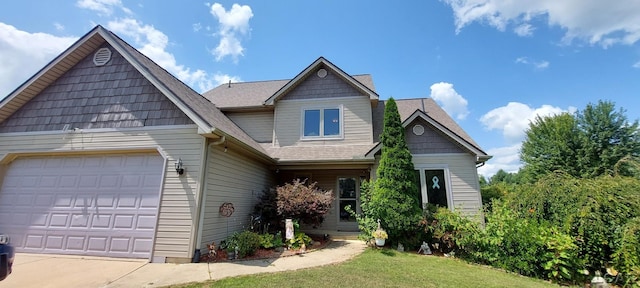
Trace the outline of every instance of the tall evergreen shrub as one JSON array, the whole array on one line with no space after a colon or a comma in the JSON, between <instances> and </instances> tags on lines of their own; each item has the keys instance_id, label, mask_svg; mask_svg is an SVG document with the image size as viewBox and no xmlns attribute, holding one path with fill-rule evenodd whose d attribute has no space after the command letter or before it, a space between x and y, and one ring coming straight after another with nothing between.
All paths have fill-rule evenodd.
<instances>
[{"instance_id":1,"label":"tall evergreen shrub","mask_svg":"<svg viewBox=\"0 0 640 288\"><path fill-rule=\"evenodd\" d=\"M401 243L410 247L420 240L415 238L422 212L412 157L407 145L401 119L394 99L390 98L386 103L384 115L384 127L380 140L382 144L382 151L376 179L372 186L371 197L368 207L371 211L370 215L376 215L381 221L382 226L386 229L389 235L389 241L394 244Z\"/></svg>"}]
</instances>

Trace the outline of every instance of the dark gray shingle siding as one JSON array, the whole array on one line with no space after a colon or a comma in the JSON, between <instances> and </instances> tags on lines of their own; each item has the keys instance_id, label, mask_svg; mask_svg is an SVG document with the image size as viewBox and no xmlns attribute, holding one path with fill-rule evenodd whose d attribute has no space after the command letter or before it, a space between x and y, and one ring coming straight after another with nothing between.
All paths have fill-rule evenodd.
<instances>
[{"instance_id":1,"label":"dark gray shingle siding","mask_svg":"<svg viewBox=\"0 0 640 288\"><path fill-rule=\"evenodd\" d=\"M0 133L13 132L50 131L61 130L66 123L72 128L88 129L93 128L127 128L147 126L193 124L190 119L163 95L115 50L107 45L103 45L112 49L112 58L105 66L94 66L92 53L17 111L0 125Z\"/></svg>"},{"instance_id":2,"label":"dark gray shingle siding","mask_svg":"<svg viewBox=\"0 0 640 288\"><path fill-rule=\"evenodd\" d=\"M424 120L418 118L407 126L405 129L406 142L412 154L426 154L449 153L464 153L466 152L449 138L443 135ZM412 130L417 123L424 127L424 134L420 135L415 135Z\"/></svg>"},{"instance_id":3,"label":"dark gray shingle siding","mask_svg":"<svg viewBox=\"0 0 640 288\"><path fill-rule=\"evenodd\" d=\"M316 75L316 71L310 74L307 78L285 95L284 95L281 100L302 99L329 98L334 97L341 97L360 96L364 94L359 91L342 79L327 69L327 77L321 78Z\"/></svg>"}]
</instances>

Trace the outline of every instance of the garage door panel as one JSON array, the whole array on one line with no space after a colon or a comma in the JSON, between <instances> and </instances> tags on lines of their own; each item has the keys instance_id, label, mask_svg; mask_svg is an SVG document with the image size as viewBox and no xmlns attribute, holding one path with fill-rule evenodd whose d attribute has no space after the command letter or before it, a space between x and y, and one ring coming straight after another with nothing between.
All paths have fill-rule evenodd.
<instances>
[{"instance_id":1,"label":"garage door panel","mask_svg":"<svg viewBox=\"0 0 640 288\"><path fill-rule=\"evenodd\" d=\"M102 253L108 251L108 247L107 242L108 244L108 237L100 236L93 236L88 238L88 245L87 250L90 251Z\"/></svg>"},{"instance_id":2,"label":"garage door panel","mask_svg":"<svg viewBox=\"0 0 640 288\"><path fill-rule=\"evenodd\" d=\"M134 221L135 215L131 214L127 215L120 214L115 217L115 219L113 227L119 229L132 229L134 226Z\"/></svg>"},{"instance_id":3,"label":"garage door panel","mask_svg":"<svg viewBox=\"0 0 640 288\"><path fill-rule=\"evenodd\" d=\"M60 250L64 249L63 248L65 237L64 235L46 235L45 249ZM81 237L78 237L74 240L78 241L82 241L84 239L76 239ZM81 250L82 248L78 249L76 250Z\"/></svg>"},{"instance_id":4,"label":"garage door panel","mask_svg":"<svg viewBox=\"0 0 640 288\"><path fill-rule=\"evenodd\" d=\"M155 218L151 215L138 215L137 224L135 228L138 230L153 230L155 225Z\"/></svg>"},{"instance_id":5,"label":"garage door panel","mask_svg":"<svg viewBox=\"0 0 640 288\"><path fill-rule=\"evenodd\" d=\"M136 238L138 239L134 239L133 248L133 252L136 253L144 253L144 251L149 251L152 247L152 241L151 241L148 239L140 238Z\"/></svg>"},{"instance_id":6,"label":"garage door panel","mask_svg":"<svg viewBox=\"0 0 640 288\"><path fill-rule=\"evenodd\" d=\"M54 208L63 208L68 209L72 207L72 203L74 202L74 195L70 194L66 194L60 193L62 194L57 194L55 195L55 199Z\"/></svg>"},{"instance_id":7,"label":"garage door panel","mask_svg":"<svg viewBox=\"0 0 640 288\"><path fill-rule=\"evenodd\" d=\"M31 214L30 225L28 226L35 227L39 227L43 228L47 226L49 215L48 213L33 213Z\"/></svg>"},{"instance_id":8,"label":"garage door panel","mask_svg":"<svg viewBox=\"0 0 640 288\"><path fill-rule=\"evenodd\" d=\"M157 219L163 160L158 154L124 154L122 155L47 157L41 158L19 158L10 164L0 191L0 230L9 234L18 251L25 252L75 254L116 257L150 258Z\"/></svg>"},{"instance_id":9,"label":"garage door panel","mask_svg":"<svg viewBox=\"0 0 640 288\"><path fill-rule=\"evenodd\" d=\"M29 249L39 250L43 247L45 236L46 235L38 234L26 234L24 240L20 238L16 239L12 239L18 241L13 244L18 245L21 243L25 243L24 244L25 251L29 251Z\"/></svg>"}]
</instances>

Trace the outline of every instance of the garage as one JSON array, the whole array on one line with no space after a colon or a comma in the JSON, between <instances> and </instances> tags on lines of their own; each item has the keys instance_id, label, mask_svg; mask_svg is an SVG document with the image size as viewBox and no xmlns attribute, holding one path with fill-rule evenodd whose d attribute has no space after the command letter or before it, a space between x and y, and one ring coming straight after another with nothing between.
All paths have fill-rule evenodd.
<instances>
[{"instance_id":1,"label":"garage","mask_svg":"<svg viewBox=\"0 0 640 288\"><path fill-rule=\"evenodd\" d=\"M76 155L25 157L18 157L6 167L0 191L0 231L9 235L18 252L67 254L133 258L150 258L153 247L159 205L164 159L156 153L137 153L131 154Z\"/></svg>"}]
</instances>

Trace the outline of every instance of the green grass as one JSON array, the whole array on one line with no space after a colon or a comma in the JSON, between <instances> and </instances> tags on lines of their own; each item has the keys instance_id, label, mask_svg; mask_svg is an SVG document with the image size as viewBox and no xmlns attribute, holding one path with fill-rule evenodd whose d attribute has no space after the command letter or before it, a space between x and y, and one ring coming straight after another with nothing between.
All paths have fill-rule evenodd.
<instances>
[{"instance_id":1,"label":"green grass","mask_svg":"<svg viewBox=\"0 0 640 288\"><path fill-rule=\"evenodd\" d=\"M368 249L364 253L349 261L340 264L301 270L267 274L262 274L229 278L218 280L172 287L192 288L201 287L347 287L559 287L547 282L483 266L469 264L461 260L431 256L423 256L411 253L401 253L391 250Z\"/></svg>"}]
</instances>

